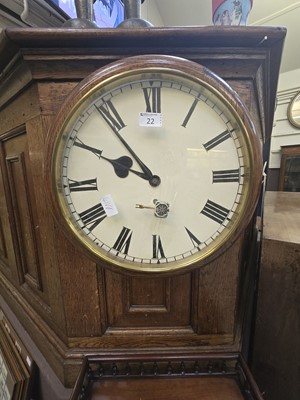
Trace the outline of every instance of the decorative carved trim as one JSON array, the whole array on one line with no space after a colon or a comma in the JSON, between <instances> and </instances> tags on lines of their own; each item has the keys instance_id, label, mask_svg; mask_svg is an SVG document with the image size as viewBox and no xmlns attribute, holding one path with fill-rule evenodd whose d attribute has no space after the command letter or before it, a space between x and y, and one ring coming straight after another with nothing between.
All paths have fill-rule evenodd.
<instances>
[{"instance_id":1,"label":"decorative carved trim","mask_svg":"<svg viewBox=\"0 0 300 400\"><path fill-rule=\"evenodd\" d=\"M28 186L25 161L25 155L24 152L6 157L9 185L10 186L13 211L20 254L21 254L21 263L19 266L19 271L20 284L25 282L34 289L42 291L42 283L40 273L40 269L35 235L34 224L31 207L31 203L29 199ZM18 181L18 187L16 187L16 171L21 178L24 187L20 189L20 181ZM30 271L28 267L29 263L34 271L34 276ZM17 196L22 192L24 196Z\"/></svg>"},{"instance_id":2,"label":"decorative carved trim","mask_svg":"<svg viewBox=\"0 0 300 400\"><path fill-rule=\"evenodd\" d=\"M1 215L0 218L0 257L6 259L7 261L8 256L6 247L5 238L3 230L3 224L1 220Z\"/></svg>"}]
</instances>

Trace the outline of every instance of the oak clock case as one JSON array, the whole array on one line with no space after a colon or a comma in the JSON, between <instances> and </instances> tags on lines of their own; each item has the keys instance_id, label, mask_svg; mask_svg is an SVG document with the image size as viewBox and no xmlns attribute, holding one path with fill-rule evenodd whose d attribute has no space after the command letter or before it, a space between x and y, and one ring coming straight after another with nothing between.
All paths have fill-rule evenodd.
<instances>
[{"instance_id":1,"label":"oak clock case","mask_svg":"<svg viewBox=\"0 0 300 400\"><path fill-rule=\"evenodd\" d=\"M56 218L72 241L96 260L121 271L148 272L167 272L180 271L188 267L204 265L219 255L230 246L249 222L255 209L260 188L262 166L260 146L248 113L236 94L224 81L202 66L191 61L170 56L138 56L121 60L96 71L81 82L66 99L49 133L49 162L47 179L51 180L51 202Z\"/></svg>"}]
</instances>

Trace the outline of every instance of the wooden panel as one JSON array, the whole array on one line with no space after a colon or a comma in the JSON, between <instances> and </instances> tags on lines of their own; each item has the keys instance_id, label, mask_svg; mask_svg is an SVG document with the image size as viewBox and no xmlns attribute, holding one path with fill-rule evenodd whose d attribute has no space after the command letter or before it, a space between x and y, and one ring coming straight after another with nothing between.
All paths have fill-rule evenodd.
<instances>
[{"instance_id":1,"label":"wooden panel","mask_svg":"<svg viewBox=\"0 0 300 400\"><path fill-rule=\"evenodd\" d=\"M64 306L64 312L66 316L66 328L67 336L74 337L91 337L101 335L106 326L105 314L103 313L104 295L104 289L102 283L102 272L98 271L95 263L82 255L64 236L55 224L55 236L52 243L56 252L56 262L59 266L60 272L61 295Z\"/></svg>"},{"instance_id":2,"label":"wooden panel","mask_svg":"<svg viewBox=\"0 0 300 400\"><path fill-rule=\"evenodd\" d=\"M241 251L243 238L240 238L227 252L209 265L200 269L197 273L197 280L195 280L195 288L194 292L196 299L194 306L194 324L195 329L198 334L205 334L228 333L234 335L236 311L237 309L237 296L238 280L241 262Z\"/></svg>"},{"instance_id":3,"label":"wooden panel","mask_svg":"<svg viewBox=\"0 0 300 400\"><path fill-rule=\"evenodd\" d=\"M43 285L43 291L38 293L49 307L44 308L45 304L41 303L42 307L40 311L42 318L46 319L51 326L55 326L55 330L60 336L64 337L62 332L65 332L65 315L63 303L63 299L61 295L61 285L59 267L59 263L57 257L57 251L54 245L56 234L56 226L49 209L44 181L44 160L45 140L47 132L52 120L52 116L32 116L26 123L26 142L27 140L26 167L28 180L30 191L30 196L33 200L32 216L35 223L35 233L41 280ZM34 103L32 96L35 90L26 92L28 97L25 101ZM40 307L40 299L35 299L33 303L35 307ZM29 298L32 299L32 290L29 294Z\"/></svg>"},{"instance_id":4,"label":"wooden panel","mask_svg":"<svg viewBox=\"0 0 300 400\"><path fill-rule=\"evenodd\" d=\"M7 215L7 209L5 199L5 194L2 176L2 172L0 168L0 191L1 195L0 200L0 250L0 259L4 260L8 265L9 263L7 245L7 240L11 238L9 234L10 232ZM7 232L7 235L4 234L4 232Z\"/></svg>"},{"instance_id":5,"label":"wooden panel","mask_svg":"<svg viewBox=\"0 0 300 400\"><path fill-rule=\"evenodd\" d=\"M37 251L36 230L36 224L33 219L33 209L35 205L34 199L30 198L27 175L25 161L25 157L26 135L24 134L10 140L5 143L6 159L9 184L11 195L17 239L19 244L20 258L19 272L20 284L26 281L27 284L35 289L42 290L42 285L40 273L40 265Z\"/></svg>"},{"instance_id":6,"label":"wooden panel","mask_svg":"<svg viewBox=\"0 0 300 400\"><path fill-rule=\"evenodd\" d=\"M202 378L171 378L150 380L146 378L137 380L128 380L124 379L116 380L107 380L101 383L96 382L93 386L90 395L90 400L103 400L107 399L114 400L120 399L120 394L122 391L122 400L152 400L164 400L168 399L177 400L185 399L196 400L201 396L201 400L243 400L244 397L235 379L210 377L204 377Z\"/></svg>"},{"instance_id":7,"label":"wooden panel","mask_svg":"<svg viewBox=\"0 0 300 400\"><path fill-rule=\"evenodd\" d=\"M256 325L254 341L253 362L253 372L266 400L300 400L300 381L299 377L300 365L300 315L299 311L300 295L300 216L299 208L300 202L300 193L274 192L267 192L265 203L264 230L262 245L261 269L260 273Z\"/></svg>"},{"instance_id":8,"label":"wooden panel","mask_svg":"<svg viewBox=\"0 0 300 400\"><path fill-rule=\"evenodd\" d=\"M50 315L48 289L46 278L43 254L43 249L40 232L40 223L38 217L38 213L41 207L36 207L35 186L40 184L32 178L38 174L43 178L43 171L41 167L33 162L34 157L38 157L38 152L31 153L28 147L28 139L26 131L26 125L20 125L20 126L8 132L2 136L1 144L3 149L1 161L2 165L3 177L5 177L5 196L7 203L7 217L10 223L5 225L4 236L8 238L12 236L13 243L12 247L15 255L16 262L12 264L11 272L10 276L6 275L14 285L19 285L22 289L24 295L33 303L40 307L46 318ZM35 135L38 136L38 129L35 125ZM26 102L31 102L29 97ZM42 202L41 198L37 199Z\"/></svg>"},{"instance_id":9,"label":"wooden panel","mask_svg":"<svg viewBox=\"0 0 300 400\"><path fill-rule=\"evenodd\" d=\"M4 157L1 157L0 168L0 265L3 271L13 280L13 275L16 270L16 262L12 237L9 216L7 203L6 198L6 193L3 176ZM0 141L0 152L4 150L1 142Z\"/></svg>"},{"instance_id":10,"label":"wooden panel","mask_svg":"<svg viewBox=\"0 0 300 400\"><path fill-rule=\"evenodd\" d=\"M107 299L108 325L112 327L181 327L193 327L197 333L202 335L224 333L233 335L237 303L236 296L241 252L242 238L226 253L208 267L201 268L198 272L185 274L169 278L142 278L132 277L106 271L105 275Z\"/></svg>"},{"instance_id":11,"label":"wooden panel","mask_svg":"<svg viewBox=\"0 0 300 400\"><path fill-rule=\"evenodd\" d=\"M2 220L0 216L0 257L5 260L8 261L8 256L6 242L4 235L4 231L3 227L4 223L3 224Z\"/></svg>"},{"instance_id":12,"label":"wooden panel","mask_svg":"<svg viewBox=\"0 0 300 400\"><path fill-rule=\"evenodd\" d=\"M5 108L1 113L0 136L4 139L7 135L11 136L13 130L25 125L28 120L40 114L40 111L38 99L37 86L33 85L23 90L19 95L14 101L7 104Z\"/></svg>"},{"instance_id":13,"label":"wooden panel","mask_svg":"<svg viewBox=\"0 0 300 400\"><path fill-rule=\"evenodd\" d=\"M76 86L77 82L71 81L73 82L39 82L38 87L40 106L41 113L44 115L54 115L58 110L66 96L70 93L72 89Z\"/></svg>"},{"instance_id":14,"label":"wooden panel","mask_svg":"<svg viewBox=\"0 0 300 400\"><path fill-rule=\"evenodd\" d=\"M171 278L149 278L133 277L106 271L105 275L106 281L108 324L112 327L170 327L174 326L181 327L185 327L190 325L191 276L189 273Z\"/></svg>"}]
</instances>

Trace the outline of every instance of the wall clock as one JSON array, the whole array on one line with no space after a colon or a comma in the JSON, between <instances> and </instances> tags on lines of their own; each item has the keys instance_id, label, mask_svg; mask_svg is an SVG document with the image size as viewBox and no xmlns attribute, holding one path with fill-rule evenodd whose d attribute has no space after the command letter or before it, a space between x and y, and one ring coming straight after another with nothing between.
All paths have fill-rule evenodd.
<instances>
[{"instance_id":1,"label":"wall clock","mask_svg":"<svg viewBox=\"0 0 300 400\"><path fill-rule=\"evenodd\" d=\"M287 117L290 123L297 128L300 128L300 93L297 93L293 98L290 103L288 109L287 113Z\"/></svg>"},{"instance_id":2,"label":"wall clock","mask_svg":"<svg viewBox=\"0 0 300 400\"><path fill-rule=\"evenodd\" d=\"M235 92L221 79L205 68L193 62L175 57L152 55L126 58L100 69L83 80L65 101L49 133L49 164L47 168L51 182L51 201L56 217L73 242L77 243L95 259L120 270L151 272L169 272L202 265L221 254L239 235L248 223L254 212L260 189L262 168L260 144L247 111Z\"/></svg>"}]
</instances>

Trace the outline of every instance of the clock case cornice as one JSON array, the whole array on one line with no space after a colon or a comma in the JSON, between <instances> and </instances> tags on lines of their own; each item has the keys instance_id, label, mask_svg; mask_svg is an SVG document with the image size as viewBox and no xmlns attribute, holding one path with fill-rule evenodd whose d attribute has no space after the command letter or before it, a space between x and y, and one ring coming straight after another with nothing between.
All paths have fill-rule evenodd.
<instances>
[{"instance_id":1,"label":"clock case cornice","mask_svg":"<svg viewBox=\"0 0 300 400\"><path fill-rule=\"evenodd\" d=\"M219 264L224 263L235 276L228 278L228 271L216 262L214 267L206 273L200 269L164 282L160 291L169 294L183 287L190 291L192 300L182 311L184 319L176 326L176 309L169 325L146 327L140 324L139 310L135 310L127 317L138 320L135 326L122 325L124 318L113 305L107 306L106 285L116 288L116 297L130 297L132 286L130 279L119 277L107 273L77 252L57 230L45 201L43 167L47 152L45 141L49 127L66 96L84 78L102 66L127 56L146 54L163 54L183 57L204 65L226 81L238 94L249 110L257 132L262 140L269 140L272 128L280 62L286 29L277 27L176 27L172 28L153 28L129 30L117 29L82 30L70 29L8 28L2 31L0 37L0 167L6 170L4 148L13 139L24 140L26 159L19 157L29 175L26 191L29 200L23 199L33 210L31 224L40 264L36 270L22 271L22 253L19 261L6 262L0 253L0 277L1 293L65 385L70 386L74 384L83 356L95 352L148 352L155 348L165 354L172 351L235 352L241 350L244 327L243 307L248 302L249 285L254 271L244 265L251 240L251 227L231 248ZM9 176L4 176L5 193L0 210L9 221L17 220L8 185L15 183ZM209 293L213 299L205 312L203 305L207 300L205 291L217 283L223 290L220 295L213 290ZM14 223L10 222L16 248L18 243L18 233ZM154 310L152 318L165 318L161 310ZM227 312L218 314L218 301ZM173 305L180 306L182 301L179 297ZM82 289L89 286L89 294ZM234 263L240 264L234 268L230 267ZM143 282L137 281L134 287Z\"/></svg>"},{"instance_id":2,"label":"clock case cornice","mask_svg":"<svg viewBox=\"0 0 300 400\"><path fill-rule=\"evenodd\" d=\"M0 86L1 93L0 108L22 89L35 81L49 81L49 69L54 80L77 82L93 71L108 63L123 57L142 54L167 54L187 58L206 66L230 84L242 98L241 81L253 85L256 93L258 106L257 117L254 121L263 141L269 140L271 134L280 64L286 29L282 27L182 27L126 29L99 29L91 30L56 28L8 28L2 31L0 38L0 47L1 51L0 70L1 77ZM15 74L18 75L18 85L13 84ZM50 112L45 104L44 113ZM252 104L247 104L251 110Z\"/></svg>"}]
</instances>

